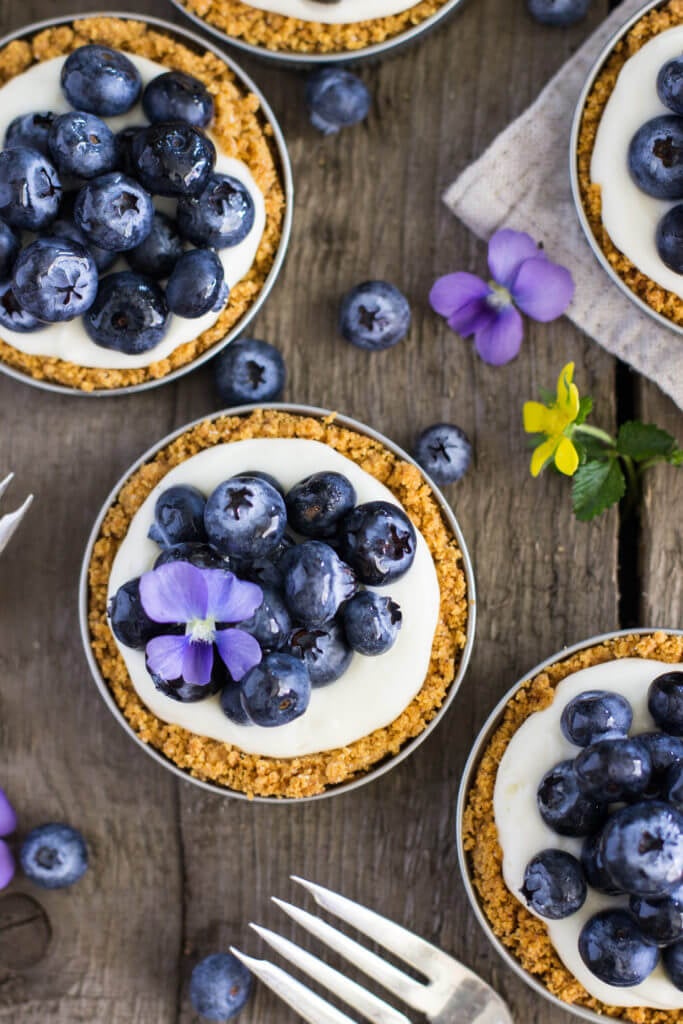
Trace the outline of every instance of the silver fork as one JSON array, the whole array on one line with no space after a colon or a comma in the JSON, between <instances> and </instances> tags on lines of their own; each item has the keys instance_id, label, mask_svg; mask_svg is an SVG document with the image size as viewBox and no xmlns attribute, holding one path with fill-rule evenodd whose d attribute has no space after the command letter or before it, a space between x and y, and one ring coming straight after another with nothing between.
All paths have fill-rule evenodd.
<instances>
[{"instance_id":1,"label":"silver fork","mask_svg":"<svg viewBox=\"0 0 683 1024\"><path fill-rule=\"evenodd\" d=\"M9 542L31 504L33 500L33 496L29 495L21 506L15 511L0 517L0 555ZM0 500L9 487L14 477L14 473L10 473L4 480L0 481Z\"/></svg>"},{"instance_id":2,"label":"silver fork","mask_svg":"<svg viewBox=\"0 0 683 1024\"><path fill-rule=\"evenodd\" d=\"M302 927L414 1010L424 1015L433 1024L514 1024L508 1007L489 985L461 963L402 927L366 908L323 887L294 876L293 880L310 892L318 905L371 939L428 979L426 984L419 982L316 916L278 899L272 900ZM252 928L278 953L373 1024L411 1024L410 1019L358 984L287 939L265 928L251 923ZM358 1024L354 1020L269 961L251 958L233 947L232 952L268 987L310 1024Z\"/></svg>"}]
</instances>

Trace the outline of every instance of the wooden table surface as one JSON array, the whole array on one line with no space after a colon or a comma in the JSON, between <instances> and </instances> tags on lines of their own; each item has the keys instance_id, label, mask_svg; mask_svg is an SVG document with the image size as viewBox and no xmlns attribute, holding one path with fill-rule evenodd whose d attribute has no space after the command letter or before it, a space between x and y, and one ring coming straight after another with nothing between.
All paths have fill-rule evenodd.
<instances>
[{"instance_id":1,"label":"wooden table surface","mask_svg":"<svg viewBox=\"0 0 683 1024\"><path fill-rule=\"evenodd\" d=\"M243 61L271 101L290 146L298 194L288 261L253 332L279 345L289 365L286 399L334 408L362 419L409 448L417 430L439 419L456 421L476 445L476 460L467 477L448 492L469 544L478 583L478 622L474 658L459 696L440 727L408 762L359 792L307 806L254 806L205 793L165 771L133 745L102 703L85 665L77 623L76 588L83 548L92 523L113 482L138 455L167 432L217 407L208 367L173 384L135 397L87 400L43 393L0 375L0 473L16 471L15 498L33 490L37 502L0 568L0 779L19 808L22 832L48 820L64 820L82 828L91 848L91 870L71 891L41 892L19 877L9 892L32 894L45 909L53 933L47 952L26 968L12 965L39 955L16 956L31 925L7 926L0 900L0 1020L18 1024L188 1024L198 1020L187 1000L188 975L197 958L236 943L254 954L263 951L249 920L296 934L268 897L298 897L288 875L296 872L380 909L468 963L501 991L523 1024L568 1024L573 1018L536 997L493 953L469 909L459 876L454 841L454 809L459 776L473 738L493 704L522 673L563 646L622 625L683 626L683 474L663 467L651 475L637 526L623 528L616 510L587 526L572 520L567 482L550 474L532 482L520 420L521 402L554 381L563 362L574 359L579 387L594 396L604 427L637 413L683 437L683 416L655 387L626 370L566 321L529 329L520 357L504 370L488 367L429 310L426 299L433 278L452 269L484 270L485 251L439 201L444 187L522 110L607 12L608 0L595 0L589 21L569 31L545 30L528 20L522 0L473 0L441 30L390 62L362 71L375 99L368 123L327 139L310 129L303 108L303 80L297 74ZM337 299L351 285L372 276L394 281L411 298L415 321L408 340L386 354L370 355L345 344L334 334ZM46 0L1 0L1 31L71 9ZM247 1024L292 1024L298 1018L261 987L240 1020ZM144 11L185 23L164 0L145 0Z\"/></svg>"}]
</instances>

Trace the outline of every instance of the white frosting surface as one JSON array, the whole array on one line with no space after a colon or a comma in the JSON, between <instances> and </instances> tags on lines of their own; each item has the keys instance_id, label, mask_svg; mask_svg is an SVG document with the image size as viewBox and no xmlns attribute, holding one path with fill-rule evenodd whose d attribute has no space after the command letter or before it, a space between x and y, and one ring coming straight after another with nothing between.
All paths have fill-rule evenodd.
<instances>
[{"instance_id":1,"label":"white frosting surface","mask_svg":"<svg viewBox=\"0 0 683 1024\"><path fill-rule=\"evenodd\" d=\"M324 3L313 0L245 0L248 6L272 13L306 21L330 24L347 24L391 16L404 12L416 4L419 0L339 0L335 3Z\"/></svg>"},{"instance_id":2,"label":"white frosting surface","mask_svg":"<svg viewBox=\"0 0 683 1024\"><path fill-rule=\"evenodd\" d=\"M628 658L591 667L570 675L558 685L554 701L549 707L530 716L515 733L500 763L494 795L495 820L504 857L503 872L507 887L526 907L526 901L520 895L526 866L535 855L547 848L563 849L579 858L583 840L558 835L544 823L537 806L536 794L543 775L561 761L576 757L580 749L564 738L560 726L561 714L567 703L581 692L596 689L619 693L630 701L634 714L631 735L656 729L647 707L648 686L655 677L671 669L670 665L655 660ZM586 921L600 910L628 905L628 897L609 897L589 888L585 904L577 913L558 922L542 918L560 958L591 995L611 1006L647 1006L659 1009L683 1009L683 994L674 987L660 963L652 974L638 986L620 988L603 983L584 965L578 950L579 934Z\"/></svg>"},{"instance_id":3,"label":"white frosting surface","mask_svg":"<svg viewBox=\"0 0 683 1024\"><path fill-rule=\"evenodd\" d=\"M98 346L87 335L80 318L64 323L53 324L33 333L19 333L0 327L0 337L18 350L31 355L59 358L82 366L118 369L133 369L147 366L170 355L177 347L194 339L214 325L222 310L194 319L185 319L171 315L166 336L156 347L140 355L128 355ZM64 113L72 109L61 89L60 74L66 58L61 57L36 64L4 85L0 91L0 143L8 126L15 117L36 111L51 110L56 113ZM246 165L221 153L217 140L212 138L217 150L216 171L228 174L238 179L248 187L255 204L255 218L251 231L238 245L218 251L229 287L233 287L245 276L252 264L265 227L265 206L263 197ZM144 85L169 69L158 63L132 54L126 54L140 72ZM127 125L147 123L140 104L124 115L103 119L115 133ZM155 196L154 205L158 209L174 216L175 200ZM130 269L122 258L107 273Z\"/></svg>"},{"instance_id":4,"label":"white frosting surface","mask_svg":"<svg viewBox=\"0 0 683 1024\"><path fill-rule=\"evenodd\" d=\"M412 567L403 578L381 590L399 602L404 620L395 645L384 655L372 658L355 654L346 673L330 686L314 689L306 713L289 724L274 728L235 725L222 713L218 695L194 704L181 704L156 690L146 669L144 653L118 645L135 688L143 702L163 721L183 726L194 733L233 744L249 753L285 758L324 751L347 745L390 723L405 709L421 688L428 668L433 638L438 619L440 592L434 564L425 540L418 531L416 554ZM222 444L196 454L168 473L136 513L113 563L108 590L110 596L125 582L151 569L160 549L146 535L153 521L155 501L166 488L179 483L195 485L208 496L218 484L234 474L257 469L274 475L286 490L311 473L326 470L344 473L356 488L358 503L382 499L397 504L396 499L385 487L356 464L320 442L297 439L259 439Z\"/></svg>"},{"instance_id":5,"label":"white frosting surface","mask_svg":"<svg viewBox=\"0 0 683 1024\"><path fill-rule=\"evenodd\" d=\"M653 198L640 190L631 177L628 165L628 150L632 138L643 124L655 117L672 113L659 99L656 88L657 75L664 64L683 53L683 25L661 33L644 45L623 67L601 118L591 162L591 180L601 187L603 224L616 247L643 273L664 288L683 298L683 276L668 268L660 258L656 245L656 227L665 213L680 202Z\"/></svg>"}]
</instances>

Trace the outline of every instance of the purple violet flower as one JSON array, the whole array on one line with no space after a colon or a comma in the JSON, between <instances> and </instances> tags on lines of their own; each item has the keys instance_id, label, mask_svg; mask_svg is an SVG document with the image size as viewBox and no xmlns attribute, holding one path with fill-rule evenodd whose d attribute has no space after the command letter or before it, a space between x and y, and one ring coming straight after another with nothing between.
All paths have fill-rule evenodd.
<instances>
[{"instance_id":1,"label":"purple violet flower","mask_svg":"<svg viewBox=\"0 0 683 1024\"><path fill-rule=\"evenodd\" d=\"M16 831L17 821L17 815L4 790L0 787L0 836L6 836ZM11 881L15 873L15 864L13 854L4 839L0 839L0 889L4 889Z\"/></svg>"},{"instance_id":2,"label":"purple violet flower","mask_svg":"<svg viewBox=\"0 0 683 1024\"><path fill-rule=\"evenodd\" d=\"M263 601L263 593L258 585L238 579L233 573L219 569L201 569L187 562L166 563L143 575L140 581L140 599L145 612L154 622L185 626L185 635L160 635L147 643L146 654L149 669L165 680L174 680L182 677L187 683L202 686L210 683L214 660L215 648L235 681L239 681L262 657L260 646L252 635L238 628L226 628L226 624L238 623L250 618Z\"/></svg>"},{"instance_id":3,"label":"purple violet flower","mask_svg":"<svg viewBox=\"0 0 683 1024\"><path fill-rule=\"evenodd\" d=\"M570 271L551 261L528 234L502 228L489 239L488 264L492 279L488 282L470 273L458 272L438 278L430 293L430 303L435 312L445 317L450 327L465 338L473 335L476 351L484 361L492 365L503 365L516 357L520 349L523 335L523 321L519 310L538 322L549 322L563 315L574 295L574 284Z\"/></svg>"}]
</instances>

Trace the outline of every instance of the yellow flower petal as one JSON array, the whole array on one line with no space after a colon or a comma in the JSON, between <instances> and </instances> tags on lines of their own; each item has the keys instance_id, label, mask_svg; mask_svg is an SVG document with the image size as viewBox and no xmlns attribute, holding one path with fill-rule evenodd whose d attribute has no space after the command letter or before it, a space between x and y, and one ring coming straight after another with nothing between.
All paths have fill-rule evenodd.
<instances>
[{"instance_id":1,"label":"yellow flower petal","mask_svg":"<svg viewBox=\"0 0 683 1024\"><path fill-rule=\"evenodd\" d=\"M577 469L579 464L579 457L576 448L569 438L564 437L560 442L555 453L555 464L558 470L565 475L569 476L573 476Z\"/></svg>"},{"instance_id":2,"label":"yellow flower petal","mask_svg":"<svg viewBox=\"0 0 683 1024\"><path fill-rule=\"evenodd\" d=\"M546 464L553 456L558 444L558 439L551 437L536 448L532 455L530 467L531 474L534 478L538 476Z\"/></svg>"},{"instance_id":3,"label":"yellow flower petal","mask_svg":"<svg viewBox=\"0 0 683 1024\"><path fill-rule=\"evenodd\" d=\"M539 402L529 401L523 405L523 421L525 433L549 433L549 410Z\"/></svg>"},{"instance_id":4,"label":"yellow flower petal","mask_svg":"<svg viewBox=\"0 0 683 1024\"><path fill-rule=\"evenodd\" d=\"M564 366L558 379L557 388L557 406L567 418L568 423L573 422L578 414L580 401L578 389L573 382L574 363L570 362Z\"/></svg>"}]
</instances>

